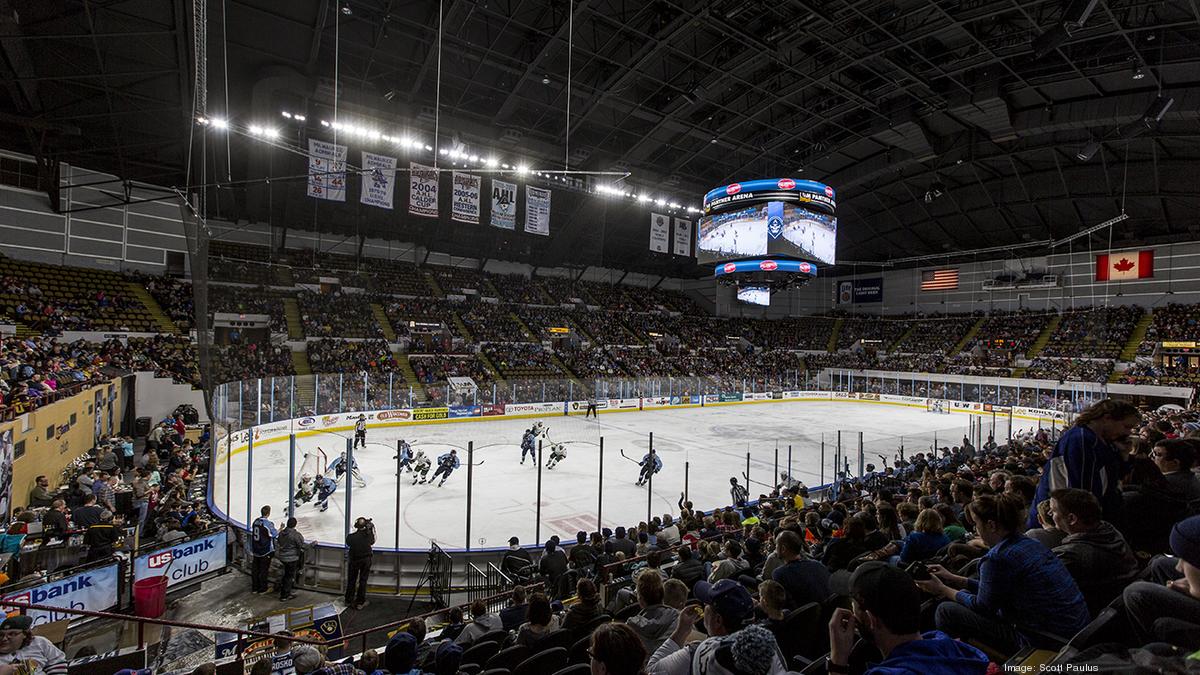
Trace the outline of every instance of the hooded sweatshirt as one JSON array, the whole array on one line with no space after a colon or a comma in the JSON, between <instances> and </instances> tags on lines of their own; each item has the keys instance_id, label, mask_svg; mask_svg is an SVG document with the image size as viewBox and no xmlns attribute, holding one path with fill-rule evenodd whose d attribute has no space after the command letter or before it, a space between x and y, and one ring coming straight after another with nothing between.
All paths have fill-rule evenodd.
<instances>
[{"instance_id":1,"label":"hooded sweatshirt","mask_svg":"<svg viewBox=\"0 0 1200 675\"><path fill-rule=\"evenodd\" d=\"M1093 598L1091 594L1122 585L1132 580L1138 574L1138 562L1132 551L1119 531L1108 522L1102 520L1099 525L1091 531L1067 535L1059 546L1052 549L1054 553L1064 564L1091 606L1094 600L1101 600L1101 607L1113 598Z\"/></svg>"},{"instance_id":2,"label":"hooded sweatshirt","mask_svg":"<svg viewBox=\"0 0 1200 675\"><path fill-rule=\"evenodd\" d=\"M472 622L465 627L455 640L455 643L461 645L468 645L487 633L503 629L503 623L498 615L491 614L483 614L472 618Z\"/></svg>"},{"instance_id":3,"label":"hooded sweatshirt","mask_svg":"<svg viewBox=\"0 0 1200 675\"><path fill-rule=\"evenodd\" d=\"M664 641L669 638L675 627L679 613L677 609L659 604L644 608L641 612L627 620L626 624L636 632L643 642L648 654L653 654Z\"/></svg>"},{"instance_id":4,"label":"hooded sweatshirt","mask_svg":"<svg viewBox=\"0 0 1200 675\"><path fill-rule=\"evenodd\" d=\"M864 675L982 675L988 671L989 658L981 651L965 643L957 641L938 631L932 631L922 635L922 639L908 642L895 648L883 662L868 666Z\"/></svg>"}]
</instances>

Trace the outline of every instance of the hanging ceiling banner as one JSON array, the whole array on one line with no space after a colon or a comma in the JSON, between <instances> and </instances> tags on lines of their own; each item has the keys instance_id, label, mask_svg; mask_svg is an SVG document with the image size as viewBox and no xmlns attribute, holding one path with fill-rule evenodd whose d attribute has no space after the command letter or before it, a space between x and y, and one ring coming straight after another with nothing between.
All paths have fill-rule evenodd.
<instances>
[{"instance_id":1,"label":"hanging ceiling banner","mask_svg":"<svg viewBox=\"0 0 1200 675\"><path fill-rule=\"evenodd\" d=\"M478 224L480 215L480 201L481 179L478 175L456 172L452 175L452 219L456 221L473 224Z\"/></svg>"},{"instance_id":2,"label":"hanging ceiling banner","mask_svg":"<svg viewBox=\"0 0 1200 675\"><path fill-rule=\"evenodd\" d=\"M348 147L314 139L309 139L309 167L307 195L314 198L345 202L345 161Z\"/></svg>"},{"instance_id":3,"label":"hanging ceiling banner","mask_svg":"<svg viewBox=\"0 0 1200 675\"><path fill-rule=\"evenodd\" d=\"M650 226L649 249L656 252L665 253L668 251L668 245L670 225L671 218L667 215L655 213L650 213Z\"/></svg>"},{"instance_id":4,"label":"hanging ceiling banner","mask_svg":"<svg viewBox=\"0 0 1200 675\"><path fill-rule=\"evenodd\" d=\"M517 185L494 178L491 182L492 187L491 194L491 211L490 221L492 226L515 231L516 217Z\"/></svg>"},{"instance_id":5,"label":"hanging ceiling banner","mask_svg":"<svg viewBox=\"0 0 1200 675\"><path fill-rule=\"evenodd\" d=\"M527 186L526 214L525 223L525 232L545 236L549 236L549 230L551 195L551 190Z\"/></svg>"},{"instance_id":6,"label":"hanging ceiling banner","mask_svg":"<svg viewBox=\"0 0 1200 675\"><path fill-rule=\"evenodd\" d=\"M393 209L394 188L397 158L363 151L362 156L362 165L364 172L361 176L361 188L360 203L386 209Z\"/></svg>"},{"instance_id":7,"label":"hanging ceiling banner","mask_svg":"<svg viewBox=\"0 0 1200 675\"><path fill-rule=\"evenodd\" d=\"M435 168L410 161L410 193L409 212L414 215L429 217L438 217L438 173Z\"/></svg>"}]
</instances>

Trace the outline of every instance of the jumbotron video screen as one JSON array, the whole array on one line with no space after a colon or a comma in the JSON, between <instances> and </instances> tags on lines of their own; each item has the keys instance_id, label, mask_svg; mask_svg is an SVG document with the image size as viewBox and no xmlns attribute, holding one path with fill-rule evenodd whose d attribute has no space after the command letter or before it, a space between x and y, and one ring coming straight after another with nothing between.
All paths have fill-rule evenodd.
<instances>
[{"instance_id":1,"label":"jumbotron video screen","mask_svg":"<svg viewBox=\"0 0 1200 675\"><path fill-rule=\"evenodd\" d=\"M705 215L699 219L697 227L697 259L700 264L758 256L776 256L789 257L831 265L835 263L837 223L831 189L819 183L786 179L769 179L731 185L713 190L705 197Z\"/></svg>"}]
</instances>

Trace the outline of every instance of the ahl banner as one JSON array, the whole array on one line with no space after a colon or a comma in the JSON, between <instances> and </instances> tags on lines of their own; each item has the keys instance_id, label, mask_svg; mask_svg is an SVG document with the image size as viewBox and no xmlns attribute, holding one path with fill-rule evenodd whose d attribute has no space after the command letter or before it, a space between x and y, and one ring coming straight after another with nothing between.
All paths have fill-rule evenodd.
<instances>
[{"instance_id":1,"label":"ahl banner","mask_svg":"<svg viewBox=\"0 0 1200 675\"><path fill-rule=\"evenodd\" d=\"M429 217L438 217L438 180L439 174L435 168L410 161L410 193L409 212L414 215Z\"/></svg>"},{"instance_id":2,"label":"ahl banner","mask_svg":"<svg viewBox=\"0 0 1200 675\"><path fill-rule=\"evenodd\" d=\"M668 252L668 244L670 224L670 217L663 214L651 213L649 249L652 251L663 253Z\"/></svg>"},{"instance_id":3,"label":"ahl banner","mask_svg":"<svg viewBox=\"0 0 1200 675\"><path fill-rule=\"evenodd\" d=\"M674 244L673 254L681 256L691 256L692 224L690 220L675 217Z\"/></svg>"},{"instance_id":4,"label":"ahl banner","mask_svg":"<svg viewBox=\"0 0 1200 675\"><path fill-rule=\"evenodd\" d=\"M360 203L386 209L393 209L393 201L396 166L397 162L396 158L362 151L362 159L361 192Z\"/></svg>"},{"instance_id":5,"label":"ahl banner","mask_svg":"<svg viewBox=\"0 0 1200 675\"><path fill-rule=\"evenodd\" d=\"M344 202L346 189L345 174L345 161L347 154L347 146L330 143L314 139L309 139L309 167L307 196L320 199Z\"/></svg>"},{"instance_id":6,"label":"ahl banner","mask_svg":"<svg viewBox=\"0 0 1200 675\"><path fill-rule=\"evenodd\" d=\"M481 179L479 176L455 171L452 176L452 219L459 222L474 224L479 224Z\"/></svg>"},{"instance_id":7,"label":"ahl banner","mask_svg":"<svg viewBox=\"0 0 1200 675\"><path fill-rule=\"evenodd\" d=\"M491 226L515 231L516 217L517 184L494 179L491 182Z\"/></svg>"},{"instance_id":8,"label":"ahl banner","mask_svg":"<svg viewBox=\"0 0 1200 675\"><path fill-rule=\"evenodd\" d=\"M551 200L551 190L527 186L526 205L525 232L545 236L549 235Z\"/></svg>"}]
</instances>

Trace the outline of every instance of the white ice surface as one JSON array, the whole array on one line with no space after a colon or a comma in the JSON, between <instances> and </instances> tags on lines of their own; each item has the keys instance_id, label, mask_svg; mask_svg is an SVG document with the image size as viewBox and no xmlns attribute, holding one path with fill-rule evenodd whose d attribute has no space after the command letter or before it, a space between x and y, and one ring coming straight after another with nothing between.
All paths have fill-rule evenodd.
<instances>
[{"instance_id":1,"label":"white ice surface","mask_svg":"<svg viewBox=\"0 0 1200 675\"><path fill-rule=\"evenodd\" d=\"M701 251L727 256L742 256L767 255L766 220L760 219L743 219L720 225L700 238L698 246Z\"/></svg>"},{"instance_id":2,"label":"white ice surface","mask_svg":"<svg viewBox=\"0 0 1200 675\"><path fill-rule=\"evenodd\" d=\"M729 503L729 478L745 471L747 450L751 453L750 479L772 484L777 443L780 471L786 468L788 443L792 445L792 466L795 476L810 486L821 483L821 440L826 444L824 479L831 479L837 431L843 429L843 447L849 449L852 470L858 471L857 431L863 431L866 462L881 465L878 454L894 455L903 436L908 455L928 449L937 430L939 446L958 445L969 425L966 414L936 415L920 409L863 403L823 402L775 402L759 404L601 414L598 421L577 416L542 418L553 441L567 443L568 455L554 470L542 470L541 540L555 534L570 541L578 530L596 530L599 440L604 437L603 526L634 525L647 518L648 488L635 486L638 467L621 456L620 449L636 460L645 453L651 431L664 467L655 477L648 504L653 515L676 514L687 462L689 497L699 509L721 507ZM464 465L440 488L429 484L413 486L407 472L400 484L400 548L423 549L431 539L448 548L462 548L466 538L467 444L475 442L471 534L473 547L503 547L510 536L518 536L523 544L534 543L538 470L528 461L520 465L519 437L534 419L501 419L372 429L368 431L368 446L354 454L368 485L351 490L352 515L374 518L381 548L394 546L396 505L395 442L401 437L433 458L456 447ZM271 504L275 521L285 518L289 467L286 441L254 448L252 510L256 517L261 504ZM343 482L324 513L310 503L296 509L300 531L308 538L336 544L344 540L346 490ZM233 455L228 500L224 465L214 472L214 503L241 523L246 522L247 452ZM297 438L297 468L303 460L303 452L319 445L334 459L344 448L348 431ZM767 489L751 484L752 497ZM1006 427L995 430L999 439L1007 434Z\"/></svg>"}]
</instances>

